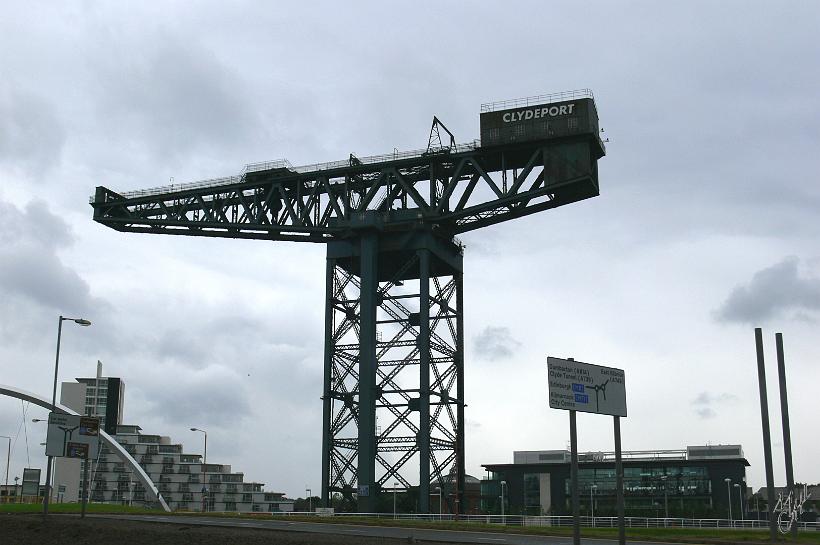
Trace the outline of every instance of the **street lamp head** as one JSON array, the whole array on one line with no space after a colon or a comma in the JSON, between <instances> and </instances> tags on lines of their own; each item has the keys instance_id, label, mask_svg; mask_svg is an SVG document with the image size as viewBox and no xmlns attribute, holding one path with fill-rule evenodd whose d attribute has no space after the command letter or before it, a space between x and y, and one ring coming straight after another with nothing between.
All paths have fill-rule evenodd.
<instances>
[{"instance_id":1,"label":"street lamp head","mask_svg":"<svg viewBox=\"0 0 820 545\"><path fill-rule=\"evenodd\" d=\"M736 483L732 486L739 488L740 488L740 484L738 483Z\"/></svg>"},{"instance_id":2,"label":"street lamp head","mask_svg":"<svg viewBox=\"0 0 820 545\"><path fill-rule=\"evenodd\" d=\"M729 483L732 481L730 477L729 479L728 477L724 479L724 482Z\"/></svg>"},{"instance_id":3,"label":"street lamp head","mask_svg":"<svg viewBox=\"0 0 820 545\"><path fill-rule=\"evenodd\" d=\"M200 431L197 428L193 427L192 428L191 426L190 431Z\"/></svg>"},{"instance_id":4,"label":"street lamp head","mask_svg":"<svg viewBox=\"0 0 820 545\"><path fill-rule=\"evenodd\" d=\"M47 420L42 419L34 418L33 417L32 422L43 422Z\"/></svg>"},{"instance_id":5,"label":"street lamp head","mask_svg":"<svg viewBox=\"0 0 820 545\"><path fill-rule=\"evenodd\" d=\"M74 319L73 321L77 324L86 327L91 325L91 321L84 319Z\"/></svg>"}]
</instances>

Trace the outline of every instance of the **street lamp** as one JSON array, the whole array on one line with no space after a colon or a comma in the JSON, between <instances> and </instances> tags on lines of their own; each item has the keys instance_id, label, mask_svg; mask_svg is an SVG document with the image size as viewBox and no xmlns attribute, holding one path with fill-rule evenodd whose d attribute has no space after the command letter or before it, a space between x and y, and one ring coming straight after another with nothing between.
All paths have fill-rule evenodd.
<instances>
[{"instance_id":1,"label":"street lamp","mask_svg":"<svg viewBox=\"0 0 820 545\"><path fill-rule=\"evenodd\" d=\"M312 490L308 488L306 488L306 494L309 500L309 512L312 512Z\"/></svg>"},{"instance_id":2,"label":"street lamp","mask_svg":"<svg viewBox=\"0 0 820 545\"><path fill-rule=\"evenodd\" d=\"M20 499L18 493L18 482L20 478L19 476L15 476L14 478L15 484L15 503L20 503Z\"/></svg>"},{"instance_id":3,"label":"street lamp","mask_svg":"<svg viewBox=\"0 0 820 545\"><path fill-rule=\"evenodd\" d=\"M593 492L597 489L597 485L593 483L590 488L590 498L591 510L592 522L592 526L595 527L594 501L594 497Z\"/></svg>"},{"instance_id":4,"label":"street lamp","mask_svg":"<svg viewBox=\"0 0 820 545\"><path fill-rule=\"evenodd\" d=\"M202 489L203 497L204 501L203 512L206 512L208 508L208 499L207 476L207 431L198 428L192 427L191 426L190 431L198 432L202 432L204 435L204 458L202 467L203 481L203 485Z\"/></svg>"},{"instance_id":5,"label":"street lamp","mask_svg":"<svg viewBox=\"0 0 820 545\"><path fill-rule=\"evenodd\" d=\"M63 321L72 321L81 326L86 327L91 325L91 321L80 318L68 318L60 315L58 323L58 332L56 350L53 390L51 409L52 413L56 411L56 394L58 375L59 360L61 340L61 331ZM43 505L43 514L47 516L51 489L50 485L52 466L53 461L52 456L48 456L47 460L46 479L45 477L46 488Z\"/></svg>"},{"instance_id":6,"label":"street lamp","mask_svg":"<svg viewBox=\"0 0 820 545\"><path fill-rule=\"evenodd\" d=\"M10 460L10 452L11 438L8 436L4 436L0 435L0 438L5 438L8 440L7 461L5 477L5 490L8 495L8 479Z\"/></svg>"},{"instance_id":7,"label":"street lamp","mask_svg":"<svg viewBox=\"0 0 820 545\"><path fill-rule=\"evenodd\" d=\"M739 507L740 520L742 520L746 517L744 517L741 486L738 482L733 485L736 489L737 488ZM730 498L730 502L731 504L731 500Z\"/></svg>"},{"instance_id":8,"label":"street lamp","mask_svg":"<svg viewBox=\"0 0 820 545\"><path fill-rule=\"evenodd\" d=\"M439 503L439 520L441 520L442 516L442 491L440 486L438 486L434 488L438 491Z\"/></svg>"},{"instance_id":9,"label":"street lamp","mask_svg":"<svg viewBox=\"0 0 820 545\"><path fill-rule=\"evenodd\" d=\"M501 508L502 524L504 524L505 516L505 493L506 481L502 480L501 482L500 480L501 494Z\"/></svg>"},{"instance_id":10,"label":"street lamp","mask_svg":"<svg viewBox=\"0 0 820 545\"><path fill-rule=\"evenodd\" d=\"M396 519L396 494L399 484L398 482L394 482L393 499L393 518Z\"/></svg>"},{"instance_id":11,"label":"street lamp","mask_svg":"<svg viewBox=\"0 0 820 545\"><path fill-rule=\"evenodd\" d=\"M732 521L731 498L731 479L727 477L723 480L727 483L728 506L728 512L729 522L730 526L733 526Z\"/></svg>"}]
</instances>

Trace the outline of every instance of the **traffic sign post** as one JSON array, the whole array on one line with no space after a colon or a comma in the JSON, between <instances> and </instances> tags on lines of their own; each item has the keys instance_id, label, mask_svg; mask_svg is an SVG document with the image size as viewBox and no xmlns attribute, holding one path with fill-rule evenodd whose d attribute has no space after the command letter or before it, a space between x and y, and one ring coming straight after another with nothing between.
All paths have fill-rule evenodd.
<instances>
[{"instance_id":1,"label":"traffic sign post","mask_svg":"<svg viewBox=\"0 0 820 545\"><path fill-rule=\"evenodd\" d=\"M99 419L95 417L88 417L57 413L49 413L46 447L46 456L84 458L88 456L95 459L99 446Z\"/></svg>"},{"instance_id":2,"label":"traffic sign post","mask_svg":"<svg viewBox=\"0 0 820 545\"><path fill-rule=\"evenodd\" d=\"M49 413L46 446L46 455L50 457L60 457L79 458L83 460L84 466L81 489L81 518L85 517L89 491L88 481L89 459L96 459L100 446L100 418L58 413Z\"/></svg>"},{"instance_id":3,"label":"traffic sign post","mask_svg":"<svg viewBox=\"0 0 820 545\"><path fill-rule=\"evenodd\" d=\"M548 394L550 407L569 411L570 419L571 463L571 486L573 521L573 545L580 545L580 515L578 481L578 458L576 416L577 411L609 415L613 416L614 424L616 477L616 505L618 520L618 535L619 545L625 545L624 499L623 490L623 473L621 449L620 417L626 417L627 413L624 370L578 362L571 358L565 359L548 357Z\"/></svg>"}]
</instances>

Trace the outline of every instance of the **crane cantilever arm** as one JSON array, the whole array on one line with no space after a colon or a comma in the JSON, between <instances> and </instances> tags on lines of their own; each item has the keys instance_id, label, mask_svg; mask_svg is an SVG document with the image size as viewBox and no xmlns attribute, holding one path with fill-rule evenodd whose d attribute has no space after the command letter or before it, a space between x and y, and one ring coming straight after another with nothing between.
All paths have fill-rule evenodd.
<instances>
[{"instance_id":1,"label":"crane cantilever arm","mask_svg":"<svg viewBox=\"0 0 820 545\"><path fill-rule=\"evenodd\" d=\"M482 148L474 147L443 154L419 154L374 161L370 158L336 163L332 168L308 170L273 168L220 179L214 184L204 183L122 193L100 186L91 200L95 221L121 231L198 236L317 242L347 237L361 229L408 230L424 224L454 235L598 195L597 170L593 138L575 138Z\"/></svg>"}]
</instances>

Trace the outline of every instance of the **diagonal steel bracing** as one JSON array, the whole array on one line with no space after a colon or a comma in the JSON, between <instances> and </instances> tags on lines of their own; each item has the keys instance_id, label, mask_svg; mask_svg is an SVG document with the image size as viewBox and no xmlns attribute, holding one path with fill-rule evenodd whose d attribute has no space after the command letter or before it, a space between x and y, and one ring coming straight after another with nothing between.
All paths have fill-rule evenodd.
<instances>
[{"instance_id":1,"label":"diagonal steel bracing","mask_svg":"<svg viewBox=\"0 0 820 545\"><path fill-rule=\"evenodd\" d=\"M405 488L418 487L418 510L428 511L431 482L444 489L451 475L463 474L457 454L462 447L463 387L461 359L463 352L460 322L460 249L451 243L431 246L423 239L378 253L377 265L369 272L380 280L372 282L362 261L368 253L363 249L342 257L329 257L327 269L326 335L325 429L323 437L323 494L326 502L333 493L358 502L359 511L376 509L380 491L396 482ZM362 374L371 371L372 396L365 395ZM459 266L454 268L439 257L443 247ZM371 303L374 312L368 313L366 289L374 290ZM376 367L370 371L361 363L372 356ZM374 239L376 244L390 242L389 235L381 234ZM371 344L363 333L370 330L376 341Z\"/></svg>"}]
</instances>

